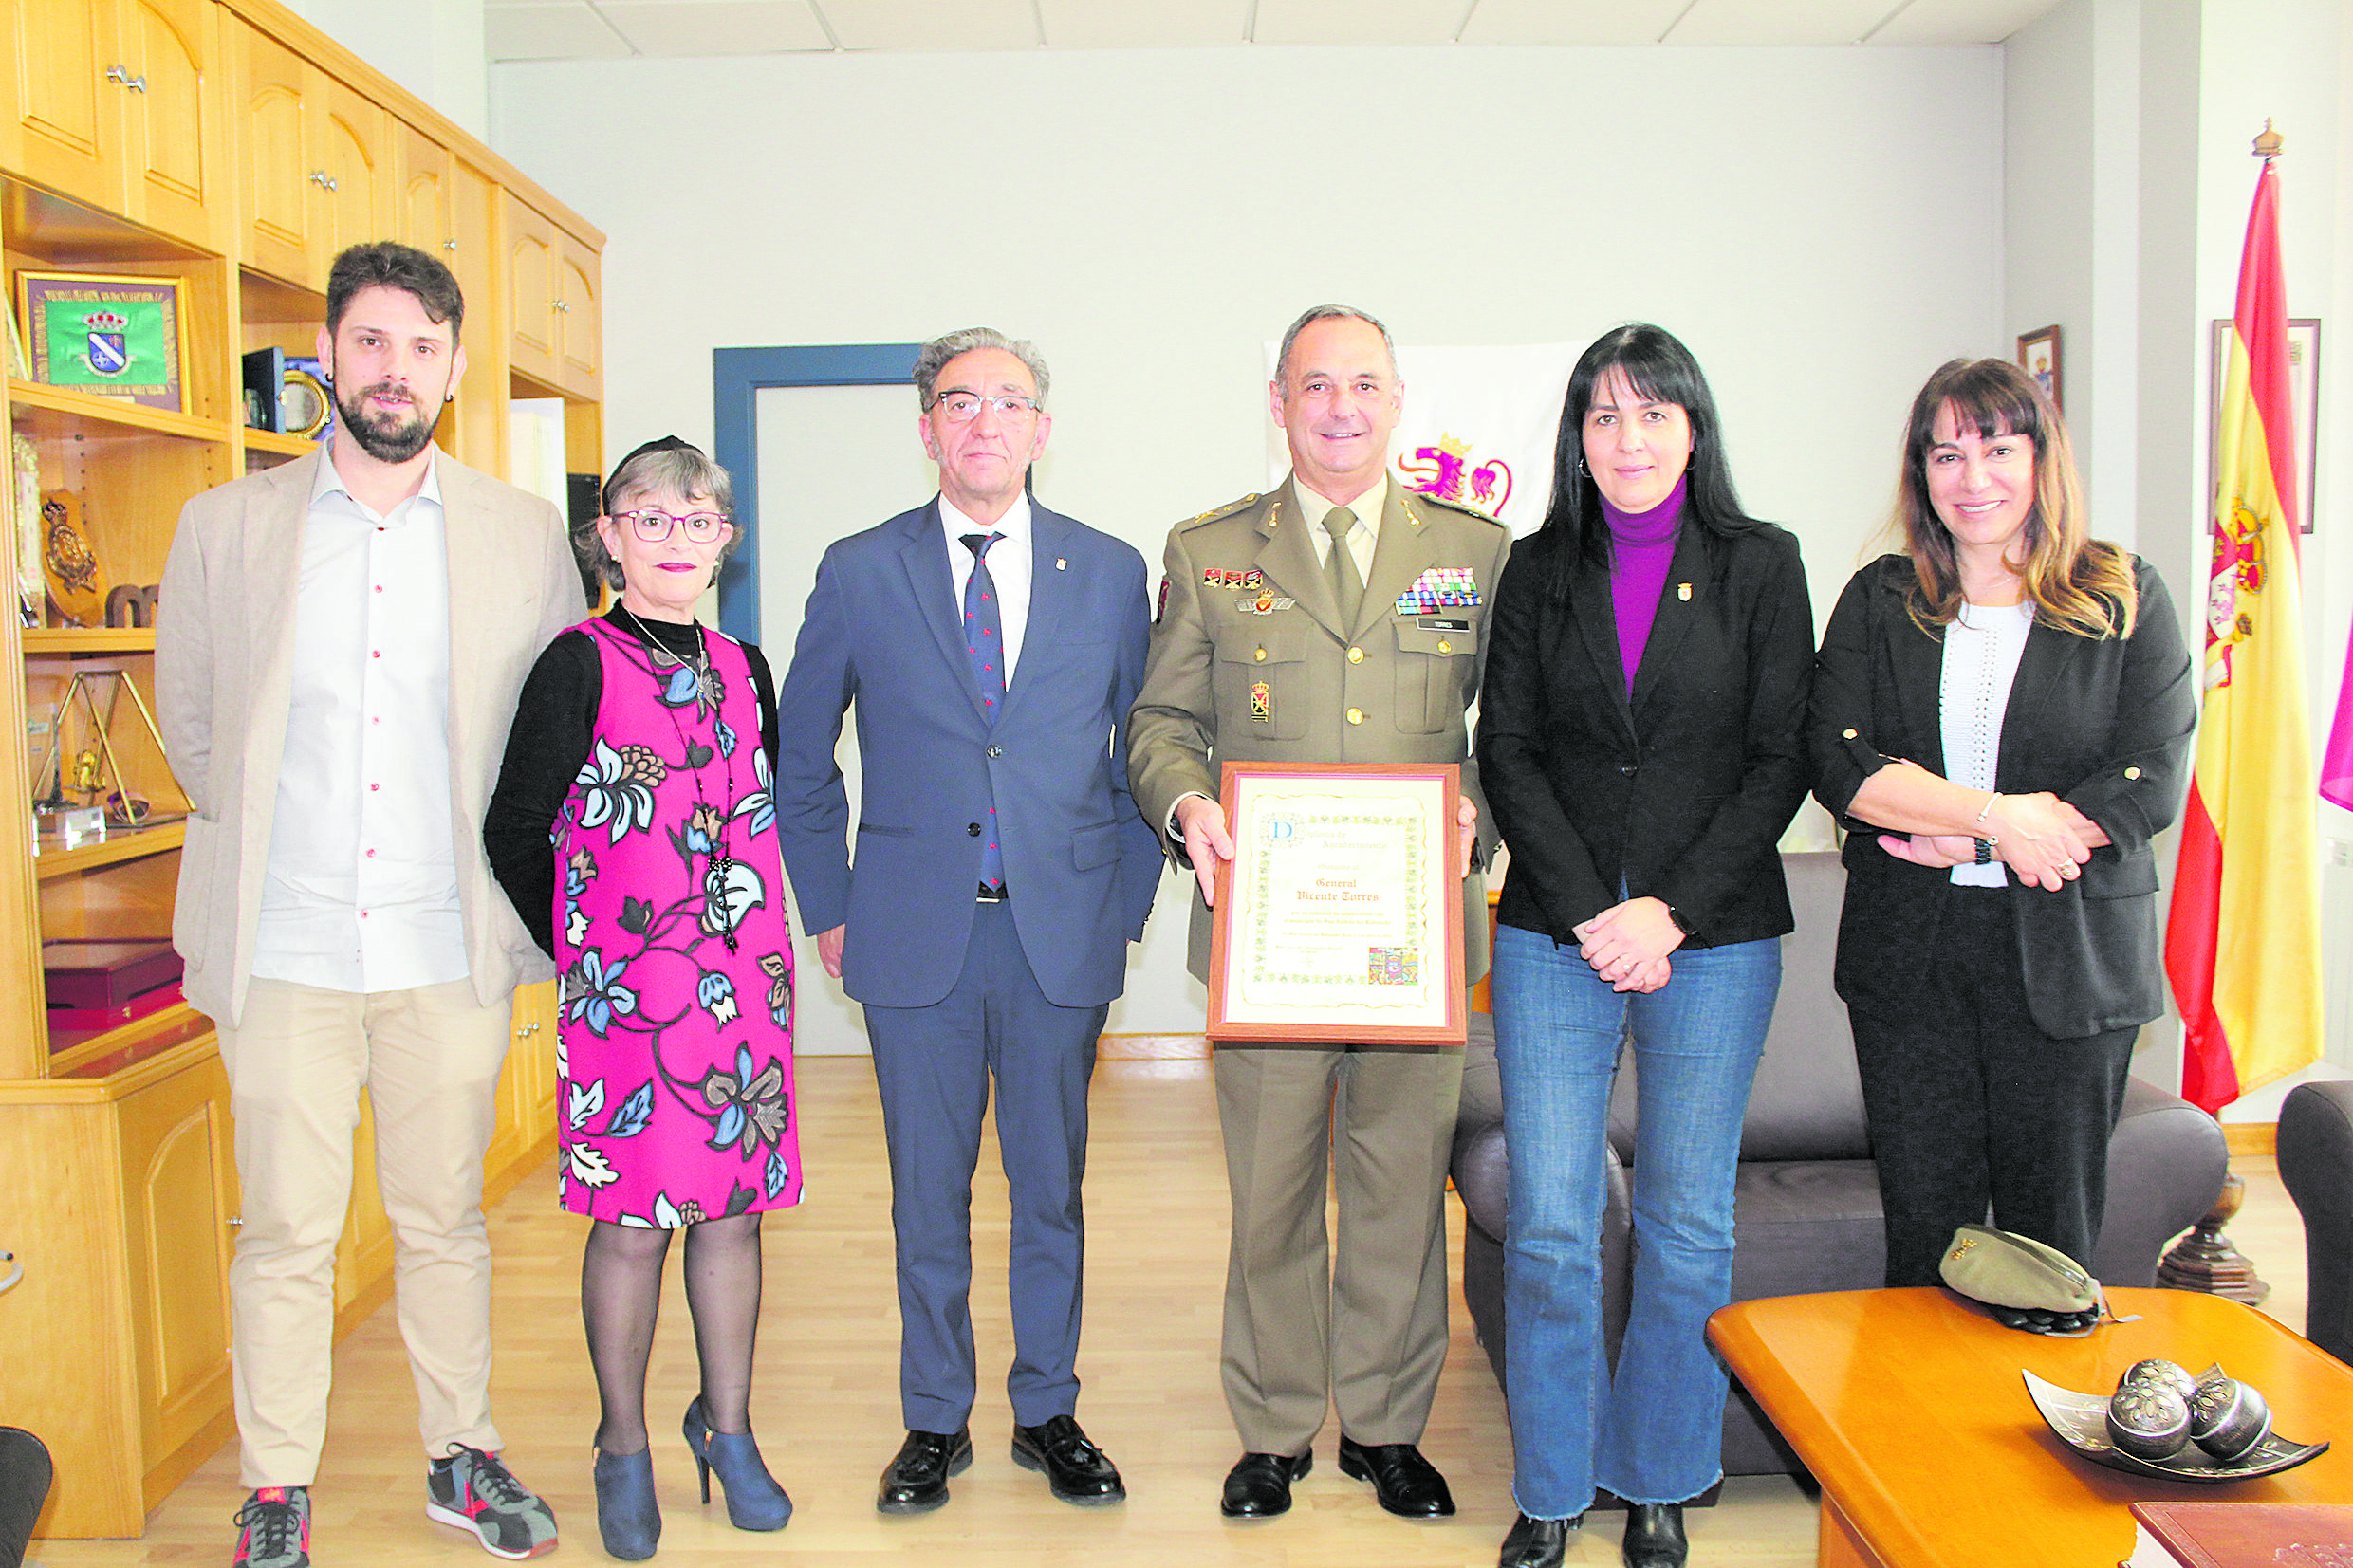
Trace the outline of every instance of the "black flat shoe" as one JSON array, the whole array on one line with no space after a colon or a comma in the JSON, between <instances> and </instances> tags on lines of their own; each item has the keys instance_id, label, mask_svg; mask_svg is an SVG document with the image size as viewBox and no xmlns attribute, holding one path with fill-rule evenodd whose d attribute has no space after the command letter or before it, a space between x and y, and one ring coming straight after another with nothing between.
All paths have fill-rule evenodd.
<instances>
[{"instance_id":1,"label":"black flat shoe","mask_svg":"<svg viewBox=\"0 0 2353 1568\"><path fill-rule=\"evenodd\" d=\"M1247 1451L1230 1471L1223 1485L1219 1511L1228 1518L1268 1518L1287 1512L1291 1505L1290 1484L1306 1475L1312 1467L1312 1450L1294 1456Z\"/></svg>"},{"instance_id":2,"label":"black flat shoe","mask_svg":"<svg viewBox=\"0 0 2353 1568\"><path fill-rule=\"evenodd\" d=\"M1688 1552L1681 1503L1654 1504L1629 1503L1621 1554L1624 1568L1684 1568Z\"/></svg>"},{"instance_id":3,"label":"black flat shoe","mask_svg":"<svg viewBox=\"0 0 2353 1568\"><path fill-rule=\"evenodd\" d=\"M1035 1427L1015 1426L1012 1430L1011 1458L1018 1466L1047 1475L1052 1494L1062 1501L1083 1506L1104 1505L1122 1502L1126 1495L1121 1476L1112 1462L1088 1438L1071 1414L1059 1414Z\"/></svg>"},{"instance_id":4,"label":"black flat shoe","mask_svg":"<svg viewBox=\"0 0 2353 1568\"><path fill-rule=\"evenodd\" d=\"M1399 1517L1422 1519L1453 1516L1456 1509L1444 1478L1412 1444L1361 1446L1343 1434L1339 1449L1339 1467L1348 1477L1372 1483L1381 1508Z\"/></svg>"},{"instance_id":5,"label":"black flat shoe","mask_svg":"<svg viewBox=\"0 0 2353 1568\"><path fill-rule=\"evenodd\" d=\"M892 1514L913 1514L935 1510L949 1501L948 1478L970 1468L973 1452L968 1427L950 1434L910 1430L901 1447L882 1474L877 1500L878 1511Z\"/></svg>"},{"instance_id":6,"label":"black flat shoe","mask_svg":"<svg viewBox=\"0 0 2353 1568\"><path fill-rule=\"evenodd\" d=\"M1561 1568L1569 1539L1581 1529L1584 1516L1581 1514L1565 1520L1539 1520L1521 1513L1504 1540L1499 1558L1499 1568Z\"/></svg>"}]
</instances>

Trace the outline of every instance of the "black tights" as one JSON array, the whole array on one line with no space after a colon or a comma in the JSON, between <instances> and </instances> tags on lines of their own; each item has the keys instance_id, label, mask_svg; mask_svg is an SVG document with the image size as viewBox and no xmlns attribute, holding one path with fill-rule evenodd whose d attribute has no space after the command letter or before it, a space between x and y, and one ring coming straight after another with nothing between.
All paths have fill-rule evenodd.
<instances>
[{"instance_id":1,"label":"black tights","mask_svg":"<svg viewBox=\"0 0 2353 1568\"><path fill-rule=\"evenodd\" d=\"M648 1445L644 1386L672 1232L600 1222L593 1223L584 1247L582 1273L582 1311L602 1409L595 1448L606 1454L641 1452ZM749 1393L761 1292L760 1213L693 1223L684 1227L685 1289L696 1343L704 1414L713 1430L735 1434L750 1431Z\"/></svg>"}]
</instances>

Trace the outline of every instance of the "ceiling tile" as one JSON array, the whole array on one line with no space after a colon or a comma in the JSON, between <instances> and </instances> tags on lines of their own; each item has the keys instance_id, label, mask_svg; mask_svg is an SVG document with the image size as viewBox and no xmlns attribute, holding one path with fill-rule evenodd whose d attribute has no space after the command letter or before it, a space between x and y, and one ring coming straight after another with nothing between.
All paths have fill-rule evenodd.
<instances>
[{"instance_id":1,"label":"ceiling tile","mask_svg":"<svg viewBox=\"0 0 2353 1568\"><path fill-rule=\"evenodd\" d=\"M603 16L639 53L649 56L730 56L792 51L830 50L833 46L805 0L597 0Z\"/></svg>"},{"instance_id":2,"label":"ceiling tile","mask_svg":"<svg viewBox=\"0 0 2353 1568\"><path fill-rule=\"evenodd\" d=\"M1492 45L1627 46L1656 43L1684 10L1691 0L1478 0L1461 35L1465 44Z\"/></svg>"},{"instance_id":3,"label":"ceiling tile","mask_svg":"<svg viewBox=\"0 0 2353 1568\"><path fill-rule=\"evenodd\" d=\"M1137 47L1220 46L1245 43L1250 0L1039 0L1047 46L1057 47Z\"/></svg>"},{"instance_id":4,"label":"ceiling tile","mask_svg":"<svg viewBox=\"0 0 2353 1568\"><path fill-rule=\"evenodd\" d=\"M965 50L1035 47L1038 44L1036 12L1030 0L812 0L837 40L847 49Z\"/></svg>"},{"instance_id":5,"label":"ceiling tile","mask_svg":"<svg viewBox=\"0 0 2353 1568\"><path fill-rule=\"evenodd\" d=\"M2056 9L2060 0L1913 0L1867 41L1879 45L1933 46L1999 43Z\"/></svg>"},{"instance_id":6,"label":"ceiling tile","mask_svg":"<svg viewBox=\"0 0 2353 1568\"><path fill-rule=\"evenodd\" d=\"M1802 5L1787 0L1694 0L1686 13L1666 36L1665 43L1682 46L1831 46L1855 44L1894 10L1900 0L1807 0Z\"/></svg>"},{"instance_id":7,"label":"ceiling tile","mask_svg":"<svg viewBox=\"0 0 2353 1568\"><path fill-rule=\"evenodd\" d=\"M1468 0L1258 0L1253 39L1258 44L1344 44L1423 45L1452 42L1460 24Z\"/></svg>"},{"instance_id":8,"label":"ceiling tile","mask_svg":"<svg viewBox=\"0 0 2353 1568\"><path fill-rule=\"evenodd\" d=\"M491 61L617 58L630 56L630 46L582 0L556 0L552 3L494 5L484 8L485 51Z\"/></svg>"}]
</instances>

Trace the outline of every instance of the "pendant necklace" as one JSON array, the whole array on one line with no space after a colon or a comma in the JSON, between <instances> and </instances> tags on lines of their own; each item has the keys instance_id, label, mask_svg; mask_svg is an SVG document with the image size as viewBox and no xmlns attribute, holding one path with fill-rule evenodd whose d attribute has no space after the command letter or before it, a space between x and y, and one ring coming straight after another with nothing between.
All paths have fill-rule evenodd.
<instances>
[{"instance_id":1,"label":"pendant necklace","mask_svg":"<svg viewBox=\"0 0 2353 1568\"><path fill-rule=\"evenodd\" d=\"M695 743L687 738L675 707L664 704L682 746L682 757L689 761L698 814L716 821L717 831L711 835L705 893L706 903L711 898L710 882L716 881L724 913L724 902L733 860L726 846L727 820L711 807L705 796L701 765L691 762ZM620 607L637 628L642 641L656 656L655 671L659 672L663 658L676 667L695 669L698 683L698 696L711 696L715 724L717 699L710 691L713 675L704 631L696 621L696 656L691 661L668 651L632 610L622 603ZM727 924L719 932L731 955L738 951L738 938L732 924ZM726 793L732 811L734 801L731 760L724 758Z\"/></svg>"}]
</instances>

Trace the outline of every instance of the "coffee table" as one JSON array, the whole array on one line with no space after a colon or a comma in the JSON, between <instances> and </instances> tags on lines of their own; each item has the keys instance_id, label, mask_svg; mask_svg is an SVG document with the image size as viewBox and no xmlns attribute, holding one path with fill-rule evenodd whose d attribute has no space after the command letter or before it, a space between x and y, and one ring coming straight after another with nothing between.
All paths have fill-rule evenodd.
<instances>
[{"instance_id":1,"label":"coffee table","mask_svg":"<svg viewBox=\"0 0 2353 1568\"><path fill-rule=\"evenodd\" d=\"M2126 1505L2137 1500L2353 1503L2353 1370L2253 1309L2221 1298L2166 1290L2112 1290L2113 1310L2142 1320L2104 1326L2085 1339L2052 1338L2003 1328L1974 1305L1938 1288L1813 1294L1739 1301L1715 1313L1708 1338L1823 1485L1818 1562L1827 1568L2110 1568L2131 1554L2136 1535ZM2268 1396L2278 1430L2303 1443L2333 1442L2329 1451L2291 1471L2220 1486L2148 1480L2098 1467L2072 1450L2041 1421L2019 1374L2022 1368L2068 1390L2107 1393L2133 1362L2159 1355L2197 1371L2214 1362Z\"/></svg>"}]
</instances>

